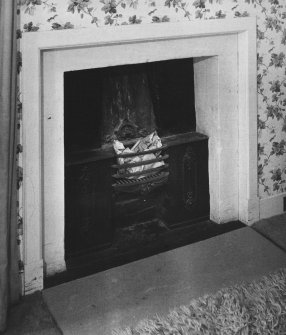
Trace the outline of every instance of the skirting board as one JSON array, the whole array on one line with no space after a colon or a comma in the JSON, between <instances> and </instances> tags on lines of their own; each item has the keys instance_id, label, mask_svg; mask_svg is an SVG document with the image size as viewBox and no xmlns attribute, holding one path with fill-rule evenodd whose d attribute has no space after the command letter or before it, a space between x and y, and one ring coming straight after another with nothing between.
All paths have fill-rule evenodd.
<instances>
[{"instance_id":1,"label":"skirting board","mask_svg":"<svg viewBox=\"0 0 286 335\"><path fill-rule=\"evenodd\" d=\"M26 264L25 263L24 270L25 276L25 280L24 295L28 295L33 293L37 291L41 291L43 288L43 260L41 259L32 263Z\"/></svg>"},{"instance_id":2,"label":"skirting board","mask_svg":"<svg viewBox=\"0 0 286 335\"><path fill-rule=\"evenodd\" d=\"M284 197L286 197L286 193L281 193L281 194L269 197L270 198L260 199L260 219L263 219L282 214L284 213L283 203L284 201Z\"/></svg>"}]
</instances>

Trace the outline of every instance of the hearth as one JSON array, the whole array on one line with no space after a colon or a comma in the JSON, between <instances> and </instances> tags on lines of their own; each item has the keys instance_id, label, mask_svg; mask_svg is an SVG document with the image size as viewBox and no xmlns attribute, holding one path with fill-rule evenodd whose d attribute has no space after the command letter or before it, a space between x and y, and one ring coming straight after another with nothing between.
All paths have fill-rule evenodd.
<instances>
[{"instance_id":1,"label":"hearth","mask_svg":"<svg viewBox=\"0 0 286 335\"><path fill-rule=\"evenodd\" d=\"M137 244L138 248L145 243L152 241L159 235L209 218L208 137L196 131L195 96L193 58L93 69L81 71L66 72L64 76L65 180L65 255L66 259L98 250L115 247L126 252ZM156 137L161 145L146 151L116 154L112 145L116 139L123 146L129 147L138 145L138 139ZM120 159L125 161L119 165Z\"/></svg>"}]
</instances>

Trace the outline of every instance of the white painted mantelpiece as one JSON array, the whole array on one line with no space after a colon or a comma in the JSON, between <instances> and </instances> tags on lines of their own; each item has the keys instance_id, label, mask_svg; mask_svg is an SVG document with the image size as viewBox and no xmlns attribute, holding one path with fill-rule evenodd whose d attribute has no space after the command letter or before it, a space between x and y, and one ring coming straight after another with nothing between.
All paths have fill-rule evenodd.
<instances>
[{"instance_id":1,"label":"white painted mantelpiece","mask_svg":"<svg viewBox=\"0 0 286 335\"><path fill-rule=\"evenodd\" d=\"M25 235L25 290L26 294L43 288L43 272L49 275L65 269L64 250L64 145L63 141L64 95L64 72L69 71L125 64L140 63L171 59L193 57L194 61L197 130L209 136L209 177L211 218L219 223L238 219L250 225L259 218L259 204L257 194L257 132L256 79L256 18L241 18L243 19L198 21L187 23L171 23L98 28L47 32L25 33L22 40L23 62L22 81L23 103L23 167L24 175L23 186L24 190L23 199Z\"/></svg>"}]
</instances>

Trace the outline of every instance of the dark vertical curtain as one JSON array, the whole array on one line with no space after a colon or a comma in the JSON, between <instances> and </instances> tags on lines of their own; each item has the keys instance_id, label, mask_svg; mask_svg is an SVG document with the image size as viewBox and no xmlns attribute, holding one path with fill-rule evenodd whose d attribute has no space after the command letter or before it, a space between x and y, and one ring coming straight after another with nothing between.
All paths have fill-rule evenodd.
<instances>
[{"instance_id":1,"label":"dark vertical curtain","mask_svg":"<svg viewBox=\"0 0 286 335\"><path fill-rule=\"evenodd\" d=\"M16 177L16 74L16 0L0 0L0 332L4 331L6 324L8 307L10 303L15 302L19 295L18 258L18 251L16 239L17 223L16 200L17 202Z\"/></svg>"}]
</instances>

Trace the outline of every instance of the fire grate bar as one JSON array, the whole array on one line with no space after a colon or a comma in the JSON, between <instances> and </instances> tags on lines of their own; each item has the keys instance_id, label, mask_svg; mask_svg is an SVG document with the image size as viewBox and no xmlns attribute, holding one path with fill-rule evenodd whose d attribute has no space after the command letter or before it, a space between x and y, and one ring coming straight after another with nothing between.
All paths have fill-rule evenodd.
<instances>
[{"instance_id":1,"label":"fire grate bar","mask_svg":"<svg viewBox=\"0 0 286 335\"><path fill-rule=\"evenodd\" d=\"M163 161L169 158L169 155L167 154L163 156L159 156L158 158L154 159L146 160L134 163L116 164L112 165L112 168L120 169L134 167L151 164L156 162Z\"/></svg>"},{"instance_id":2,"label":"fire grate bar","mask_svg":"<svg viewBox=\"0 0 286 335\"><path fill-rule=\"evenodd\" d=\"M140 156L152 153L159 152L167 148L166 144L161 147L149 150L145 150L140 152L128 153L122 154L118 154L117 157L122 158L127 158L136 156Z\"/></svg>"},{"instance_id":3,"label":"fire grate bar","mask_svg":"<svg viewBox=\"0 0 286 335\"><path fill-rule=\"evenodd\" d=\"M136 185L139 185L147 183L157 182L162 181L168 178L169 174L169 172L162 171L145 177L134 179L127 179L125 178L116 180L116 183L112 185L115 188L121 188L128 187Z\"/></svg>"},{"instance_id":4,"label":"fire grate bar","mask_svg":"<svg viewBox=\"0 0 286 335\"><path fill-rule=\"evenodd\" d=\"M129 179L129 177L139 177L146 174L146 175L148 174L149 175L160 171L168 169L169 166L170 165L165 163L163 166L155 168L153 168L141 171L131 173L131 172L124 173L120 173L120 172L111 176L114 178L119 179Z\"/></svg>"}]
</instances>

